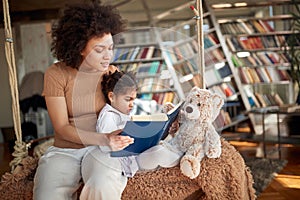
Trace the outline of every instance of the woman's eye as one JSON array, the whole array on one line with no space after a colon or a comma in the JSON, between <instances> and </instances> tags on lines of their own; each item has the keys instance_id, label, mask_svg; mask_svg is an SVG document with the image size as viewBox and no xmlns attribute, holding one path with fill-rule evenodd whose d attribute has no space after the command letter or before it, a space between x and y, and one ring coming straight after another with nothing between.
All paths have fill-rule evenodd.
<instances>
[{"instance_id":1,"label":"woman's eye","mask_svg":"<svg viewBox=\"0 0 300 200\"><path fill-rule=\"evenodd\" d=\"M94 50L98 53L102 53L103 51L103 49L96 49Z\"/></svg>"}]
</instances>

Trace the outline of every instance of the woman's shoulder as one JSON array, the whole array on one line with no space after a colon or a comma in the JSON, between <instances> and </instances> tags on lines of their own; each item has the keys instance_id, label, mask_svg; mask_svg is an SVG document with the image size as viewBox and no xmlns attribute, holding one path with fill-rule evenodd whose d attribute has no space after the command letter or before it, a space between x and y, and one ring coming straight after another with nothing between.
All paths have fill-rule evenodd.
<instances>
[{"instance_id":1,"label":"woman's shoulder","mask_svg":"<svg viewBox=\"0 0 300 200\"><path fill-rule=\"evenodd\" d=\"M78 70L76 69L66 65L64 62L57 62L48 67L48 70L47 68L46 73L66 73L75 72Z\"/></svg>"}]
</instances>

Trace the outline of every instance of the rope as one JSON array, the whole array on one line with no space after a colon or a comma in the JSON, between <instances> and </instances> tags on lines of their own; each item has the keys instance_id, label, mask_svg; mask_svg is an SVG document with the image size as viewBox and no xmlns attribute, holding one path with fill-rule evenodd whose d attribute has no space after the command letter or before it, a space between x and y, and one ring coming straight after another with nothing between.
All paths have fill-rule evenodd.
<instances>
[{"instance_id":1,"label":"rope","mask_svg":"<svg viewBox=\"0 0 300 200\"><path fill-rule=\"evenodd\" d=\"M196 9L194 6L190 6L190 7L193 11L195 15L193 18L196 20L197 32L197 40L198 40L197 44L198 50L199 66L199 70L202 75L200 79L200 87L201 89L205 89L205 81L204 77L205 71L204 49L203 28L203 13L202 4L202 0L197 0L196 3Z\"/></svg>"},{"instance_id":2,"label":"rope","mask_svg":"<svg viewBox=\"0 0 300 200\"><path fill-rule=\"evenodd\" d=\"M204 48L203 42L204 44L203 35L203 15L202 4L202 0L197 0L196 2L196 6L199 13L197 20L197 29L198 47L198 55L200 60L199 61L200 71L202 74L201 79L202 89L205 89L205 81L204 77L205 71L204 52L203 48Z\"/></svg>"},{"instance_id":3,"label":"rope","mask_svg":"<svg viewBox=\"0 0 300 200\"><path fill-rule=\"evenodd\" d=\"M5 45L5 50L6 58L8 65L8 69L10 88L11 89L12 103L13 120L16 139L14 150L15 149L13 154L14 158L10 163L11 170L13 171L18 164L22 161L22 159L28 156L28 151L25 142L22 141L21 123L20 116L19 100L18 87L17 76L14 51L13 40L11 26L11 22L9 13L9 9L8 0L3 0L4 26L5 34L6 38Z\"/></svg>"}]
</instances>

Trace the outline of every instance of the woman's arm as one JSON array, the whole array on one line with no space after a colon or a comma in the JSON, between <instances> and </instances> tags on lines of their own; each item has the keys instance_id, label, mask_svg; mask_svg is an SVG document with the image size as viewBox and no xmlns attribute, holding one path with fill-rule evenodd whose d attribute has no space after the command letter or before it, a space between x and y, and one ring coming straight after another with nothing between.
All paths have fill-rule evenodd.
<instances>
[{"instance_id":1,"label":"woman's arm","mask_svg":"<svg viewBox=\"0 0 300 200\"><path fill-rule=\"evenodd\" d=\"M95 132L80 130L69 123L66 103L64 97L45 97L46 102L49 115L55 131L56 132L56 136L63 140L69 141L74 143L88 145L93 145L108 146L114 151L120 150L124 148L133 142L132 138L126 136L122 136L118 135L121 130L115 131L109 134L99 134Z\"/></svg>"}]
</instances>

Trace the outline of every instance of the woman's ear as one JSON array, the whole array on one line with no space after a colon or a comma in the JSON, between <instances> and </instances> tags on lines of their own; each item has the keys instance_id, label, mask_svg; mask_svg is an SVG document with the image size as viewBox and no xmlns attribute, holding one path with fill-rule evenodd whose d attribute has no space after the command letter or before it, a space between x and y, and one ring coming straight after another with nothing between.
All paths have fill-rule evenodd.
<instances>
[{"instance_id":1,"label":"woman's ear","mask_svg":"<svg viewBox=\"0 0 300 200\"><path fill-rule=\"evenodd\" d=\"M108 98L112 104L113 101L113 99L114 93L112 92L108 92Z\"/></svg>"}]
</instances>

